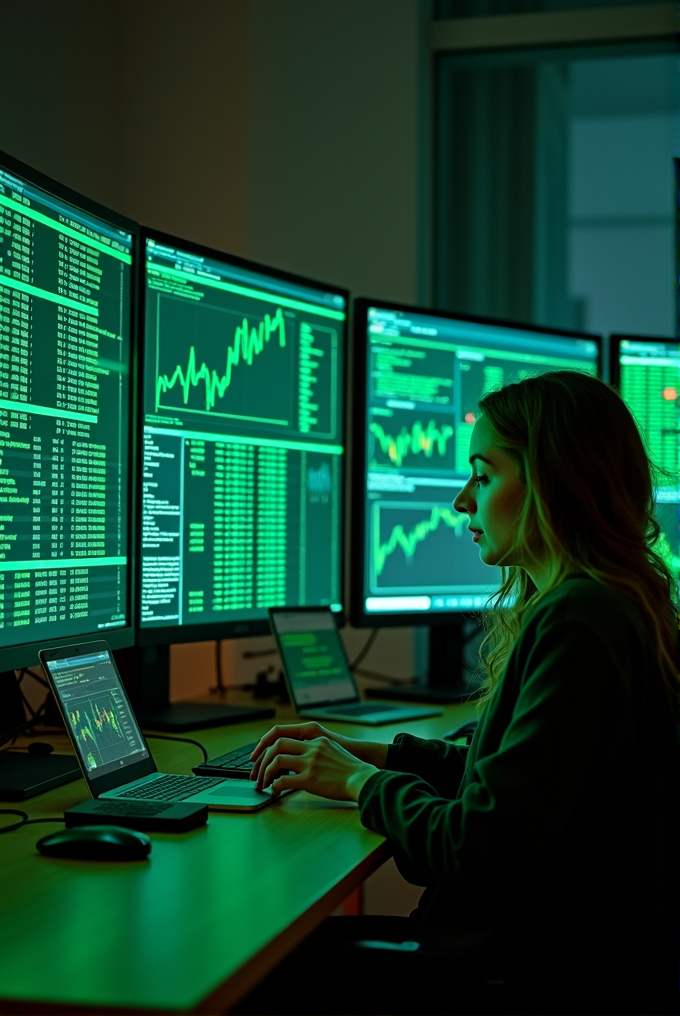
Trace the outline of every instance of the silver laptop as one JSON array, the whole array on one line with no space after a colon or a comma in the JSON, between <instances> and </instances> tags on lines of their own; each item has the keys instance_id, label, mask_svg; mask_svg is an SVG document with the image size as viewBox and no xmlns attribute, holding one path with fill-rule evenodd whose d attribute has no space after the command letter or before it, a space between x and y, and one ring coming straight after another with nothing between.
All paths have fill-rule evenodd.
<instances>
[{"instance_id":1,"label":"silver laptop","mask_svg":"<svg viewBox=\"0 0 680 1016\"><path fill-rule=\"evenodd\" d=\"M278 646L285 680L291 701L301 717L344 721L372 725L377 725L441 715L442 709L361 701L356 683L350 669L334 616L328 607L314 608L269 608L270 625Z\"/></svg>"},{"instance_id":2,"label":"silver laptop","mask_svg":"<svg viewBox=\"0 0 680 1016\"><path fill-rule=\"evenodd\" d=\"M204 804L210 809L229 811L256 811L276 800L269 791L257 791L254 784L240 779L163 774L158 771L135 717L108 645L105 641L95 641L39 652L41 664L59 707L89 789L94 798L119 798L136 801L159 801Z\"/></svg>"}]
</instances>

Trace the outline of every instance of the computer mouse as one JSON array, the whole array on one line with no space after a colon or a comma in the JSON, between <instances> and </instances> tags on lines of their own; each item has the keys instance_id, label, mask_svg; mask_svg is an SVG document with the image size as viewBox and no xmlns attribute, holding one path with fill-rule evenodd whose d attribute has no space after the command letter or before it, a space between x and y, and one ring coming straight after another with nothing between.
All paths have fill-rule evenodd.
<instances>
[{"instance_id":1,"label":"computer mouse","mask_svg":"<svg viewBox=\"0 0 680 1016\"><path fill-rule=\"evenodd\" d=\"M35 741L30 743L27 748L28 753L34 755L45 756L51 754L54 750L54 746L48 743L39 741Z\"/></svg>"},{"instance_id":2,"label":"computer mouse","mask_svg":"<svg viewBox=\"0 0 680 1016\"><path fill-rule=\"evenodd\" d=\"M82 860L131 861L146 859L151 851L151 840L143 833L130 829L113 825L99 825L67 828L48 835L39 840L36 845L38 851L47 856Z\"/></svg>"}]
</instances>

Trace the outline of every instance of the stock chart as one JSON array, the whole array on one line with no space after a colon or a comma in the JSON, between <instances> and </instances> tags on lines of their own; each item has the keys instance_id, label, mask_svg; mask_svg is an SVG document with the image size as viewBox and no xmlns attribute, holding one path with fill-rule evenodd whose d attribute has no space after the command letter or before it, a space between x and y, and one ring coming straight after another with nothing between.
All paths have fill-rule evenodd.
<instances>
[{"instance_id":1,"label":"stock chart","mask_svg":"<svg viewBox=\"0 0 680 1016\"><path fill-rule=\"evenodd\" d=\"M147 352L144 367L144 467L142 537L142 627L158 627L265 618L268 607L280 604L340 604L340 521L342 516L343 398L345 302L342 296L178 249L147 239L145 313Z\"/></svg>"},{"instance_id":2,"label":"stock chart","mask_svg":"<svg viewBox=\"0 0 680 1016\"><path fill-rule=\"evenodd\" d=\"M564 367L597 373L598 347L594 341L516 327L463 321L418 311L411 312L383 306L366 307L365 499L363 557L363 600L365 613L460 610L482 608L498 581L498 571L483 564L468 531L468 515L454 511L453 500L470 475L469 454L470 437L479 413L478 402L488 391L532 374Z\"/></svg>"}]
</instances>

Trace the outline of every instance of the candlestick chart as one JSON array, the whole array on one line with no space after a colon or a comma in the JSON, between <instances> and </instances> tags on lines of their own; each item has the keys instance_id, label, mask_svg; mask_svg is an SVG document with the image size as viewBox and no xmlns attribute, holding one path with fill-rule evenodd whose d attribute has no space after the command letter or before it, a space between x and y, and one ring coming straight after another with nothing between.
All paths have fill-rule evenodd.
<instances>
[{"instance_id":1,"label":"candlestick chart","mask_svg":"<svg viewBox=\"0 0 680 1016\"><path fill-rule=\"evenodd\" d=\"M368 426L373 444L369 455L372 466L391 466L397 468L406 467L416 469L430 468L452 470L455 466L455 447L452 441L454 434L454 426L431 418L427 423L417 420L404 422L400 428L394 425L395 421L380 423L374 420Z\"/></svg>"},{"instance_id":2,"label":"candlestick chart","mask_svg":"<svg viewBox=\"0 0 680 1016\"><path fill-rule=\"evenodd\" d=\"M110 693L80 699L78 705L74 705L69 709L68 718L79 749L83 757L87 759L88 768L94 768L119 757L127 739L125 734L121 729L118 716L118 711Z\"/></svg>"}]
</instances>

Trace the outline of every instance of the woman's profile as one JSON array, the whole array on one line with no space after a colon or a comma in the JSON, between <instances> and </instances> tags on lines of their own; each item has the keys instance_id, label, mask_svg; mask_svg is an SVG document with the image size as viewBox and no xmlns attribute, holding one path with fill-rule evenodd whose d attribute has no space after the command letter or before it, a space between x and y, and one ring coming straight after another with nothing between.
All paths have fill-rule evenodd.
<instances>
[{"instance_id":1,"label":"woman's profile","mask_svg":"<svg viewBox=\"0 0 680 1016\"><path fill-rule=\"evenodd\" d=\"M502 581L483 618L487 630L481 654L486 675L477 730L469 747L400 733L390 745L349 738L310 722L271 729L253 753L253 779L278 791L295 786L329 798L356 800L363 825L389 838L401 875L425 890L411 918L329 919L263 987L260 999L278 997L278 1012L447 1012L478 1003L482 1008L497 985L497 1006L523 1004L525 1012L677 1012L678 989L680 764L678 722L680 698L675 588L654 515L654 471L632 416L615 390L587 374L557 370L511 384L482 397L470 445L471 476L453 503L464 514L483 562L501 568ZM301 969L314 969L320 978L333 969L331 957L342 964L342 984L330 1005L289 996ZM360 978L373 970L378 981L368 998L359 992ZM383 948L356 944L367 939L384 941Z\"/></svg>"}]
</instances>

